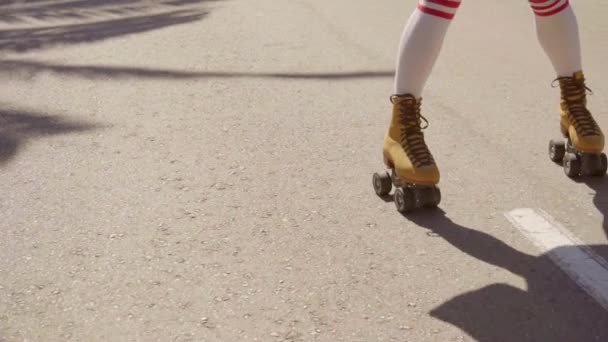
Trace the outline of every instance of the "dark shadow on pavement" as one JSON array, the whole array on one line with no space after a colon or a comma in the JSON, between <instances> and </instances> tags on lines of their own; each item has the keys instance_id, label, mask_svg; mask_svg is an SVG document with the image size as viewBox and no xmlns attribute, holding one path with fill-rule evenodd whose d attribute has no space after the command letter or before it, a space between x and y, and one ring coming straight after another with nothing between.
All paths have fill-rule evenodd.
<instances>
[{"instance_id":1,"label":"dark shadow on pavement","mask_svg":"<svg viewBox=\"0 0 608 342\"><path fill-rule=\"evenodd\" d=\"M598 210L603 216L603 228L606 236L608 239L608 222L607 218L608 214L608 177L583 177L585 178L576 179L576 182L585 184L592 190L595 192L593 200L594 204ZM601 254L604 258L608 258L608 254L603 253L605 254Z\"/></svg>"},{"instance_id":2,"label":"dark shadow on pavement","mask_svg":"<svg viewBox=\"0 0 608 342\"><path fill-rule=\"evenodd\" d=\"M120 0L72 0L68 1L38 0L5 0L0 2L0 22L13 23L13 24L27 22L33 19L40 21L73 20L74 19L93 19L110 15L129 15L135 13L149 12L155 10L165 10L173 8L178 8L210 2L223 1L221 0L133 0L128 1Z\"/></svg>"},{"instance_id":3,"label":"dark shadow on pavement","mask_svg":"<svg viewBox=\"0 0 608 342\"><path fill-rule=\"evenodd\" d=\"M602 226L607 239L608 237L608 223L607 219L608 211L608 177L581 176L580 177L571 179L578 184L585 184L588 188L594 192L593 203L598 210L603 216ZM608 254L604 248L599 250L594 248L596 253L608 260ZM560 162L553 163L561 168L563 164Z\"/></svg>"},{"instance_id":4,"label":"dark shadow on pavement","mask_svg":"<svg viewBox=\"0 0 608 342\"><path fill-rule=\"evenodd\" d=\"M163 70L144 68L82 65L64 65L37 61L13 60L0 61L0 74L4 73L11 75L31 76L41 72L49 72L63 75L93 79L98 78L105 79L109 77L114 78L135 78L192 79L217 78L266 78L312 80L319 79L346 80L366 78L388 78L393 77L395 71L361 71L334 73L267 73L245 72L228 72Z\"/></svg>"},{"instance_id":5,"label":"dark shadow on pavement","mask_svg":"<svg viewBox=\"0 0 608 342\"><path fill-rule=\"evenodd\" d=\"M137 33L145 32L170 26L194 22L205 17L208 12L203 5L219 0L155 1L82 0L80 1L38 1L0 2L0 22L9 23L8 28L0 29L0 51L24 52L64 45L69 45L95 42ZM12 24L20 24L16 27L11 28Z\"/></svg>"},{"instance_id":6,"label":"dark shadow on pavement","mask_svg":"<svg viewBox=\"0 0 608 342\"><path fill-rule=\"evenodd\" d=\"M31 139L47 136L92 130L99 127L98 125L75 121L71 121L59 116L54 116L44 115L28 111L0 109L0 167L16 156L20 148Z\"/></svg>"},{"instance_id":7,"label":"dark shadow on pavement","mask_svg":"<svg viewBox=\"0 0 608 342\"><path fill-rule=\"evenodd\" d=\"M480 342L537 342L608 341L608 313L552 262L550 256L552 252L538 257L522 253L490 235L478 230L462 226L449 219L441 209L407 214L408 219L420 226L430 230L463 252L482 261L509 271L524 278L527 283L527 291L505 284L494 284L481 289L459 295L431 311L431 316L458 327ZM594 246L595 249L607 250L608 246Z\"/></svg>"}]
</instances>

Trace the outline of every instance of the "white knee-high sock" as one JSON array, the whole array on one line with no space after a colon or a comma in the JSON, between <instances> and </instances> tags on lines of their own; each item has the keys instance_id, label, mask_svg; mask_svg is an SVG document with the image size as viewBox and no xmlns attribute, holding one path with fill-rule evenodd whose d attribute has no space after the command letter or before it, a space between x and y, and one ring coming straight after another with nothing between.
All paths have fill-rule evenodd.
<instances>
[{"instance_id":1,"label":"white knee-high sock","mask_svg":"<svg viewBox=\"0 0 608 342\"><path fill-rule=\"evenodd\" d=\"M397 62L393 94L410 94L418 98L421 97L422 91L436 61L438 57L451 20L453 19L462 0L420 0L416 10L411 15L402 34Z\"/></svg>"},{"instance_id":2,"label":"white knee-high sock","mask_svg":"<svg viewBox=\"0 0 608 342\"><path fill-rule=\"evenodd\" d=\"M549 58L553 66L558 77L567 76L571 76L576 72L582 70L581 47L577 20L574 12L568 0L528 0L535 14L535 23L538 39L542 47Z\"/></svg>"}]
</instances>

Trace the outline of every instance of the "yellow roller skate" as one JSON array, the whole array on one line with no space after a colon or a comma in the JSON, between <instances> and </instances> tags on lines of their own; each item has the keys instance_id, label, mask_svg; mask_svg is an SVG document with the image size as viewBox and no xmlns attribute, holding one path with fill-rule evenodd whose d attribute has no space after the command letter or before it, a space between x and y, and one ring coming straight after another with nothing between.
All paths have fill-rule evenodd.
<instances>
[{"instance_id":1,"label":"yellow roller skate","mask_svg":"<svg viewBox=\"0 0 608 342\"><path fill-rule=\"evenodd\" d=\"M417 99L410 94L391 96L393 107L392 118L389 129L385 137L383 150L384 162L390 172L377 173L373 174L373 184L376 194L380 196L387 196L395 185L394 202L399 212L405 213L417 208L438 206L441 200L441 194L438 186L440 175L435 161L425 142L422 130L428 126L428 122L421 114L421 99Z\"/></svg>"},{"instance_id":2,"label":"yellow roller skate","mask_svg":"<svg viewBox=\"0 0 608 342\"><path fill-rule=\"evenodd\" d=\"M561 90L560 113L560 126L562 135L566 139L551 140L549 144L549 155L552 161L562 164L567 177L575 177L584 175L599 176L604 176L608 168L607 156L603 153L604 145L604 136L600 128L587 107L586 93L588 89L585 84L585 78L582 71L574 73L572 77L561 77L557 79Z\"/></svg>"}]
</instances>

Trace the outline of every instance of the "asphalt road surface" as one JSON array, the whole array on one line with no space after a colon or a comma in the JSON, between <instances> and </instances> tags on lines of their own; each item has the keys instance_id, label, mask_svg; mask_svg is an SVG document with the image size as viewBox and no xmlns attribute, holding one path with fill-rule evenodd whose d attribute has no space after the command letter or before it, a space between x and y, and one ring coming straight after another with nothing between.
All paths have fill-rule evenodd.
<instances>
[{"instance_id":1,"label":"asphalt road surface","mask_svg":"<svg viewBox=\"0 0 608 342\"><path fill-rule=\"evenodd\" d=\"M558 136L558 89L550 87L555 74L535 38L532 13L526 1L463 1L424 95L423 113L431 123L425 134L442 172L440 209L401 216L390 199L378 199L371 186L371 173L382 170L381 145L389 118L393 71L399 36L416 1L277 0L0 1L0 341L398 341L567 342L608 341L605 262L608 257L608 179L572 181L546 155L548 139ZM608 26L606 1L586 0L573 3L579 18L591 111L608 131ZM547 233L535 241L538 226L547 227ZM590 258L567 259L583 250ZM571 244L550 244L567 235ZM521 209L529 216L516 218L512 211Z\"/></svg>"}]
</instances>

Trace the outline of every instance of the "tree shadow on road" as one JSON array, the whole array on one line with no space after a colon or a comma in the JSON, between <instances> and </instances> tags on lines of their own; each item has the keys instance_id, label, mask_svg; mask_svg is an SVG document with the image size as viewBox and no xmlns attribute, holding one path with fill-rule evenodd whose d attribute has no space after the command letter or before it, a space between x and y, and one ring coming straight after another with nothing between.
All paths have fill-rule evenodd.
<instances>
[{"instance_id":1,"label":"tree shadow on road","mask_svg":"<svg viewBox=\"0 0 608 342\"><path fill-rule=\"evenodd\" d=\"M554 251L538 257L522 253L490 235L477 230L459 225L447 217L443 211L439 209L433 211L419 212L406 216L413 222L432 231L463 252L482 261L509 271L524 278L528 284L527 292L506 284L495 284L457 296L431 311L431 316L458 327L480 342L499 342L503 341L534 342L544 341L559 342L584 341L608 341L608 313L552 262L551 257ZM593 246L597 249L607 250L608 246Z\"/></svg>"},{"instance_id":2,"label":"tree shadow on road","mask_svg":"<svg viewBox=\"0 0 608 342\"><path fill-rule=\"evenodd\" d=\"M49 21L97 18L101 16L114 15L128 15L134 13L162 9L198 5L202 3L223 1L221 0L132 0L128 1L120 0L72 0L68 1L48 0L0 0L0 8L2 11L0 14L0 22L16 24L20 23L27 22L33 19L40 21Z\"/></svg>"},{"instance_id":3,"label":"tree shadow on road","mask_svg":"<svg viewBox=\"0 0 608 342\"><path fill-rule=\"evenodd\" d=\"M153 30L175 25L193 22L203 18L209 13L204 4L218 0L147 1L89 0L79 1L52 1L0 2L0 23L5 23L9 28L0 29L0 51L21 52L48 48L60 45L69 45L94 42Z\"/></svg>"},{"instance_id":4,"label":"tree shadow on road","mask_svg":"<svg viewBox=\"0 0 608 342\"><path fill-rule=\"evenodd\" d=\"M394 71L365 71L312 73L244 72L238 72L169 70L129 67L83 65L67 65L36 61L8 59L0 62L0 74L18 75L30 77L38 73L45 72L56 73L62 75L95 79L106 79L110 77L114 79L127 78L170 79L180 80L185 79L228 78L264 78L310 80L328 79L335 80L342 80L380 78L390 78L394 76Z\"/></svg>"},{"instance_id":5,"label":"tree shadow on road","mask_svg":"<svg viewBox=\"0 0 608 342\"><path fill-rule=\"evenodd\" d=\"M90 130L100 127L94 124L68 120L60 116L51 116L27 111L4 109L0 109L0 166L4 165L17 155L19 149L31 139L61 134L65 134Z\"/></svg>"},{"instance_id":6,"label":"tree shadow on road","mask_svg":"<svg viewBox=\"0 0 608 342\"><path fill-rule=\"evenodd\" d=\"M131 1L113 0L71 0L67 1L45 0L0 0L0 55L4 52L20 53L62 46L96 42L154 30L176 25L194 22L203 18L208 14L207 4L224 0L135 0ZM69 121L59 116L51 116L33 112L0 108L0 166L11 160L28 140L38 137L93 129L96 126L86 123ZM16 64L0 60L0 73L13 74L7 67L17 67ZM19 73L24 68L16 68L15 72Z\"/></svg>"},{"instance_id":7,"label":"tree shadow on road","mask_svg":"<svg viewBox=\"0 0 608 342\"><path fill-rule=\"evenodd\" d=\"M209 13L211 4L221 2L226 0L135 0L131 1L113 0L74 0L68 1L36 0L20 1L0 0L0 52L22 53L60 46L95 42L201 20ZM32 75L38 72L48 72L75 77L94 78L109 78L190 79L219 78L265 78L311 80L319 79L344 80L367 78L385 78L394 76L394 71L321 72L317 73L262 72L165 70L147 68L94 65L67 65L38 61L18 59L4 59L0 64L0 73L12 75L19 74L27 74Z\"/></svg>"}]
</instances>

